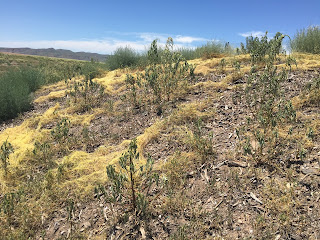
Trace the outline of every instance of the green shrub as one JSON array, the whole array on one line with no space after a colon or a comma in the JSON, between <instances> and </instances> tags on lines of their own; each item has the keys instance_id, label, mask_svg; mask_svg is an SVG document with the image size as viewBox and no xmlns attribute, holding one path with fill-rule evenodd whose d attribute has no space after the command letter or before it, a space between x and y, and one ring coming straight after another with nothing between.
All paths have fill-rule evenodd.
<instances>
[{"instance_id":1,"label":"green shrub","mask_svg":"<svg viewBox=\"0 0 320 240\"><path fill-rule=\"evenodd\" d=\"M20 67L16 73L18 78L22 78L23 80L27 82L29 89L30 92L34 92L35 91L41 86L44 84L45 84L45 77L42 70L40 69L29 67Z\"/></svg>"},{"instance_id":2,"label":"green shrub","mask_svg":"<svg viewBox=\"0 0 320 240\"><path fill-rule=\"evenodd\" d=\"M293 107L291 101L286 100L283 87L283 83L287 80L288 68L283 68L280 72L274 64L277 54L279 53L284 35L277 33L273 40L266 42L266 34L262 41L254 40L256 45L257 49L253 50L249 48L248 51L255 54L255 56L264 58L264 53L269 56L263 60L265 66L263 72L257 73L251 72L248 77L247 84L245 88L245 96L247 104L252 114L252 117L247 117L247 123L244 131L245 135L242 141L243 150L245 155L250 155L258 163L273 163L269 161L277 156L284 140L279 137L279 128L287 124L295 124L296 120L296 112ZM291 130L289 130L288 135L291 135ZM287 60L288 63L293 60Z\"/></svg>"},{"instance_id":3,"label":"green shrub","mask_svg":"<svg viewBox=\"0 0 320 240\"><path fill-rule=\"evenodd\" d=\"M29 80L31 80L29 76L25 79L22 71L12 69L0 76L0 122L11 118L17 117L18 113L28 110L30 108L31 102ZM35 85L30 87L35 87L36 83Z\"/></svg>"},{"instance_id":4,"label":"green shrub","mask_svg":"<svg viewBox=\"0 0 320 240\"><path fill-rule=\"evenodd\" d=\"M288 36L282 34L279 32L275 33L277 34L273 37L274 38L269 40L267 35L268 33L267 31L264 36L260 37L262 38L250 36L246 38L246 49L243 48L243 43L242 46L242 52L250 53L252 64L259 62L265 61L265 57L268 57L267 61L274 61L279 54L281 53L282 49L282 42L285 36Z\"/></svg>"},{"instance_id":5,"label":"green shrub","mask_svg":"<svg viewBox=\"0 0 320 240\"><path fill-rule=\"evenodd\" d=\"M164 51L157 46L157 40L153 41L148 52L148 65L145 69L145 74L140 74L135 78L129 74L126 81L134 84L135 88L129 88L134 96L138 83L144 84L145 86L146 93L152 92L153 96L153 101L157 106L158 114L162 114L162 108L165 103L172 100L173 94L178 88L186 87L191 79L192 79L195 67L186 61L179 52L173 51L173 42L172 38L168 38ZM136 106L137 102L132 103ZM131 98L135 101L137 99Z\"/></svg>"},{"instance_id":6,"label":"green shrub","mask_svg":"<svg viewBox=\"0 0 320 240\"><path fill-rule=\"evenodd\" d=\"M3 213L6 217L8 221L9 225L13 223L13 216L15 212L15 208L16 208L21 198L24 193L20 190L16 191L18 192L11 192L4 194L2 200L1 198L0 207L0 214L2 214Z\"/></svg>"},{"instance_id":7,"label":"green shrub","mask_svg":"<svg viewBox=\"0 0 320 240\"><path fill-rule=\"evenodd\" d=\"M137 68L144 68L148 65L154 63L160 63L161 59L160 59L165 49L158 46L157 41L153 41L150 47L147 52L141 53L136 52L132 48L128 47L121 47L116 50L113 55L108 58L106 62L107 68L110 70L114 70L120 68L130 67ZM175 53L179 54L186 60L190 60L198 58L202 58L206 59L220 56L223 54L229 54L233 53L233 50L229 43L224 44L221 42L211 41L200 47L192 48L188 48L184 47L174 50ZM150 52L155 51L152 55L153 59L150 58Z\"/></svg>"},{"instance_id":8,"label":"green shrub","mask_svg":"<svg viewBox=\"0 0 320 240\"><path fill-rule=\"evenodd\" d=\"M6 142L5 140L1 146L0 156L2 167L5 173L5 176L7 176L8 170L8 168L7 168L9 164L8 159L9 161L9 155L14 152L14 150L11 144L11 143L7 142L9 141L7 139Z\"/></svg>"},{"instance_id":9,"label":"green shrub","mask_svg":"<svg viewBox=\"0 0 320 240\"><path fill-rule=\"evenodd\" d=\"M114 70L119 68L132 67L137 67L142 64L143 66L145 55L137 53L136 51L129 47L120 47L118 48L117 48L113 55L112 55L107 59L106 64L109 70Z\"/></svg>"},{"instance_id":10,"label":"green shrub","mask_svg":"<svg viewBox=\"0 0 320 240\"><path fill-rule=\"evenodd\" d=\"M298 52L303 52L307 53L320 54L320 30L319 26L310 26L310 27L302 29L296 33L296 34L291 42L291 47L293 51Z\"/></svg>"},{"instance_id":11,"label":"green shrub","mask_svg":"<svg viewBox=\"0 0 320 240\"><path fill-rule=\"evenodd\" d=\"M146 68L144 77L146 81L148 86L153 92L157 103L161 104L165 98L168 102L171 98L172 93L182 84L185 84L193 73L194 69L194 65L189 65L183 58L180 53L173 51L173 42L172 38L168 38L165 49L161 55L161 60L160 64L153 64Z\"/></svg>"},{"instance_id":12,"label":"green shrub","mask_svg":"<svg viewBox=\"0 0 320 240\"><path fill-rule=\"evenodd\" d=\"M180 52L174 51L173 41L172 38L168 38L165 49L158 48L157 39L152 42L147 54L147 65L144 74L141 73L134 77L128 73L126 80L127 88L129 91L129 96L133 106L138 107L137 91L139 87L144 86L145 94L152 93L153 97L153 101L157 107L158 114L162 114L162 108L165 103L172 100L173 94L178 88L182 88L187 86L189 82L194 76L194 71L195 67L187 62L182 56Z\"/></svg>"},{"instance_id":13,"label":"green shrub","mask_svg":"<svg viewBox=\"0 0 320 240\"><path fill-rule=\"evenodd\" d=\"M43 85L73 78L73 77L83 75L86 79L90 80L101 75L102 69L101 64L93 62L67 61L47 59L40 59L38 65L34 66L21 65L20 67L12 67L0 75L0 122L9 119L16 117L20 113L30 109L32 100L31 93L35 91Z\"/></svg>"},{"instance_id":14,"label":"green shrub","mask_svg":"<svg viewBox=\"0 0 320 240\"><path fill-rule=\"evenodd\" d=\"M154 183L158 184L159 180L159 175L153 171L153 159L149 156L145 165L139 165L138 163L140 158L137 144L137 140L136 138L131 141L127 151L123 153L118 162L120 166L118 171L114 165L107 165L107 174L109 182L109 187L99 186L95 188L95 193L99 199L102 197L106 203L130 204L137 215L144 217L146 214L148 204L148 200L147 198L149 194L150 186Z\"/></svg>"},{"instance_id":15,"label":"green shrub","mask_svg":"<svg viewBox=\"0 0 320 240\"><path fill-rule=\"evenodd\" d=\"M176 51L178 52L182 55L184 59L188 60L197 59L195 58L200 58L201 56L199 51L197 51L197 48L188 48L182 47L184 48L180 48Z\"/></svg>"},{"instance_id":16,"label":"green shrub","mask_svg":"<svg viewBox=\"0 0 320 240\"><path fill-rule=\"evenodd\" d=\"M196 52L198 56L202 58L207 59L219 56L221 56L221 54L226 53L226 50L228 50L230 45L229 44L226 48L222 43L214 41L209 41L211 42L206 42L208 43L204 45L195 49Z\"/></svg>"},{"instance_id":17,"label":"green shrub","mask_svg":"<svg viewBox=\"0 0 320 240\"><path fill-rule=\"evenodd\" d=\"M69 136L70 124L70 120L67 118L62 118L60 122L58 122L56 126L52 131L51 129L51 134L54 140L59 143L61 144L65 144L67 141Z\"/></svg>"},{"instance_id":18,"label":"green shrub","mask_svg":"<svg viewBox=\"0 0 320 240\"><path fill-rule=\"evenodd\" d=\"M78 74L81 75L86 76L84 77L88 80L91 80L98 77L101 77L102 73L101 69L98 67L97 63L93 62L86 62L79 66L75 70L79 69L78 70ZM77 71L74 71L75 74L77 74Z\"/></svg>"},{"instance_id":19,"label":"green shrub","mask_svg":"<svg viewBox=\"0 0 320 240\"><path fill-rule=\"evenodd\" d=\"M34 144L34 148L32 152L33 152L34 157L42 163L49 163L51 157L53 153L50 149L51 149L51 147L49 143L45 141L46 142L41 143L38 141L37 140Z\"/></svg>"},{"instance_id":20,"label":"green shrub","mask_svg":"<svg viewBox=\"0 0 320 240\"><path fill-rule=\"evenodd\" d=\"M189 60L200 58L207 59L215 57L219 57L224 54L230 54L234 51L233 50L229 43L224 44L221 42L212 41L208 42L204 45L194 48L181 48L177 50L182 56L184 59Z\"/></svg>"},{"instance_id":21,"label":"green shrub","mask_svg":"<svg viewBox=\"0 0 320 240\"><path fill-rule=\"evenodd\" d=\"M129 96L131 103L135 106L133 107L137 107L139 106L137 98L137 93L138 87L142 87L141 86L140 78L138 76L136 80L132 75L129 74L128 73L125 81L127 89L128 91L129 89Z\"/></svg>"}]
</instances>

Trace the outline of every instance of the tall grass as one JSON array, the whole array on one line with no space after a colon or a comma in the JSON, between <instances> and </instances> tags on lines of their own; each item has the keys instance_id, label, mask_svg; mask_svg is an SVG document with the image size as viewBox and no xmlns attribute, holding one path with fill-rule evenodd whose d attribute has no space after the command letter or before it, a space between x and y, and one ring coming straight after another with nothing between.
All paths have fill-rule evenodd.
<instances>
[{"instance_id":1,"label":"tall grass","mask_svg":"<svg viewBox=\"0 0 320 240\"><path fill-rule=\"evenodd\" d=\"M193 48L188 48L182 47L184 48L180 48L176 51L182 54L180 55L182 55L184 59L188 60L197 59L195 58L199 58L202 56L198 53L200 52L195 50L197 49Z\"/></svg>"},{"instance_id":2,"label":"tall grass","mask_svg":"<svg viewBox=\"0 0 320 240\"><path fill-rule=\"evenodd\" d=\"M210 58L219 57L223 55L228 55L233 53L234 51L232 47L227 43L225 43L214 41L209 41L204 45L194 48L181 48L177 50L186 60L190 60L198 58L208 59Z\"/></svg>"},{"instance_id":3,"label":"tall grass","mask_svg":"<svg viewBox=\"0 0 320 240\"><path fill-rule=\"evenodd\" d=\"M291 43L291 49L296 52L303 52L307 53L320 54L320 30L319 26L310 26L310 27L299 30L294 37Z\"/></svg>"},{"instance_id":4,"label":"tall grass","mask_svg":"<svg viewBox=\"0 0 320 240\"><path fill-rule=\"evenodd\" d=\"M83 75L91 79L98 76L101 72L97 64L90 62L63 62L59 63L59 61L52 62L51 60L42 60L38 66L29 66L23 65L16 67L9 68L6 72L0 74L0 122L9 119L16 117L20 113L30 109L32 101L31 93L35 91L43 85L67 79L69 79L78 75Z\"/></svg>"},{"instance_id":5,"label":"tall grass","mask_svg":"<svg viewBox=\"0 0 320 240\"><path fill-rule=\"evenodd\" d=\"M39 76L37 71L33 71L27 68L19 70L11 69L7 72L0 76L0 121L15 117L16 117L18 113L28 110L30 108L31 98L30 96L31 90L37 87L38 83L30 81L33 74ZM26 77L24 76L24 72L27 72Z\"/></svg>"},{"instance_id":6,"label":"tall grass","mask_svg":"<svg viewBox=\"0 0 320 240\"><path fill-rule=\"evenodd\" d=\"M195 51L197 53L198 57L200 57L204 59L207 59L217 57L222 55L220 54L224 54L229 53L230 44L224 44L220 42L212 41L209 42L206 42L208 43L204 45L196 48Z\"/></svg>"},{"instance_id":7,"label":"tall grass","mask_svg":"<svg viewBox=\"0 0 320 240\"><path fill-rule=\"evenodd\" d=\"M107 59L106 64L108 69L110 70L114 70L119 68L134 67L138 67L145 64L146 62L146 54L144 53L139 53L133 49L127 46L128 47L121 47L117 48L115 52Z\"/></svg>"}]
</instances>

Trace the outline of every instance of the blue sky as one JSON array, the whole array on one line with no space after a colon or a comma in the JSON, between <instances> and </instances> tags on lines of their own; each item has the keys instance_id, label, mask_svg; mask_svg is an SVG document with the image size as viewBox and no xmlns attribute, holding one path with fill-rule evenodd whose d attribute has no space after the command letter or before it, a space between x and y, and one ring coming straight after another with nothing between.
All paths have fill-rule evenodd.
<instances>
[{"instance_id":1,"label":"blue sky","mask_svg":"<svg viewBox=\"0 0 320 240\"><path fill-rule=\"evenodd\" d=\"M184 46L191 47L203 44L211 40L228 41L235 45L245 41L245 36L252 35L260 35L267 31L272 35L278 31L293 36L297 30L312 25L320 25L320 0L263 1L259 0L243 1L230 0L210 1L194 0L174 1L157 1L135 0L105 1L92 0L88 1L76 0L0 0L1 11L0 18L0 47L62 48L71 50L104 53L112 53L117 47L129 45L136 50L144 50L154 38L158 38L163 44L168 36L173 37L176 46Z\"/></svg>"}]
</instances>

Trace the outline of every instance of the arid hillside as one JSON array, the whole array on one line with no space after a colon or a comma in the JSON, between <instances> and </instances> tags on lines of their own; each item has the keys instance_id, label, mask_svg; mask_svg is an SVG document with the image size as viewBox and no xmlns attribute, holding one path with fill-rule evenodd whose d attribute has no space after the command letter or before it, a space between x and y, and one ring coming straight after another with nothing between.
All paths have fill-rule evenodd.
<instances>
[{"instance_id":1,"label":"arid hillside","mask_svg":"<svg viewBox=\"0 0 320 240\"><path fill-rule=\"evenodd\" d=\"M51 48L43 49L21 48L8 48L0 47L0 52L7 53L30 55L49 57L71 59L89 61L92 59L96 61L102 62L106 61L109 55L105 55L101 54L84 52L74 52L69 50L61 49L57 49Z\"/></svg>"},{"instance_id":2,"label":"arid hillside","mask_svg":"<svg viewBox=\"0 0 320 240\"><path fill-rule=\"evenodd\" d=\"M320 233L320 74L320 56L311 54L271 55L253 59L249 54L232 55L222 54L184 62L172 52L168 46L165 60L154 62L142 69L121 69L105 72L101 78L86 78L79 76L45 86L35 92L31 110L3 123L0 127L1 160L0 183L0 232L3 239L225 239L320 239Z\"/></svg>"}]
</instances>

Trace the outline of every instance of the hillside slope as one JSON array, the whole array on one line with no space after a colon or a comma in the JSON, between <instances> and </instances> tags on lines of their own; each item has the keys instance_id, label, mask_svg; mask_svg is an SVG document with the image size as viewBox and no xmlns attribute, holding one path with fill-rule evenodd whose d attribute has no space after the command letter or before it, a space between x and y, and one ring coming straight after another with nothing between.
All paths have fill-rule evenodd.
<instances>
[{"instance_id":1,"label":"hillside slope","mask_svg":"<svg viewBox=\"0 0 320 240\"><path fill-rule=\"evenodd\" d=\"M179 89L163 108L161 115L148 96L143 95L142 90L137 90L137 96L143 96L139 107L131 106L127 72L136 76L139 72L126 69L107 72L105 77L92 80L98 84L83 95L74 90L81 78L46 86L35 93L34 109L9 124L1 126L0 143L7 141L12 144L13 151L9 156L7 174L2 168L0 175L1 202L0 223L0 233L6 239L119 239L314 239L320 238L320 184L320 140L319 83L320 56L296 54L297 66L287 67L284 55L275 64L278 69L270 73L262 64L252 73L249 55L225 57L223 66L220 58L189 61L196 65L195 78L185 87ZM111 175L107 175L106 167L113 163L117 172L121 169L120 158L134 149L133 138L137 138L138 157L134 157L136 170L134 188L143 195L137 195L138 209L134 213L131 208L130 189L127 185L121 194L113 198L116 194ZM273 97L279 99L279 104L271 109L271 115L265 110L269 105L263 105L262 96L253 91L260 88L266 91L267 87L257 80L265 76L272 78L268 74L272 74L273 86L279 86L279 94L268 92L265 103ZM277 120L272 118L272 113L277 112L283 102L285 110ZM288 72L281 84L277 85L282 68L286 68ZM152 170L146 162L152 158L154 162ZM129 177L129 171L121 172ZM240 67L234 67L236 62L240 63ZM139 166L144 166L140 175Z\"/></svg>"},{"instance_id":2,"label":"hillside slope","mask_svg":"<svg viewBox=\"0 0 320 240\"><path fill-rule=\"evenodd\" d=\"M0 47L0 52L7 53L21 54L28 55L32 55L49 57L62 58L80 60L89 61L92 59L96 60L94 61L104 62L106 61L109 55L100 54L96 53L82 52L74 52L69 50L61 49L47 48L49 49L43 49L21 48L6 48Z\"/></svg>"}]
</instances>

